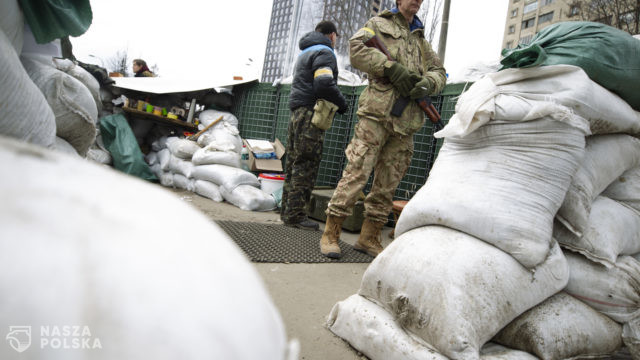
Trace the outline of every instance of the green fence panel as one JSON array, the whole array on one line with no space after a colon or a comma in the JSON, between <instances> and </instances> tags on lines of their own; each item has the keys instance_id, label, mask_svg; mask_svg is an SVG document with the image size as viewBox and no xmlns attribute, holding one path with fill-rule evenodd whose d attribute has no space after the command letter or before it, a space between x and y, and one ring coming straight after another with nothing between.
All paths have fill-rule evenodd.
<instances>
[{"instance_id":1,"label":"green fence panel","mask_svg":"<svg viewBox=\"0 0 640 360\"><path fill-rule=\"evenodd\" d=\"M235 99L233 113L238 117L240 134L244 138L253 138L274 141L276 137L286 146L290 112L288 104L291 85L282 85L274 86L268 82L235 87L234 91ZM315 186L336 186L346 165L345 150L352 136L357 119L356 115L358 99L365 86L339 86L349 104L349 111L343 115L337 114L331 127L325 134L322 158ZM425 182L439 150L442 145L442 140L433 137L434 127L427 120L425 125L414 136L414 154L409 169L396 190L395 198L409 200ZM431 99L440 113L445 124L453 116L459 95L470 86L469 82L460 84L447 85L440 95ZM372 175L365 188L365 192L370 191Z\"/></svg>"}]
</instances>

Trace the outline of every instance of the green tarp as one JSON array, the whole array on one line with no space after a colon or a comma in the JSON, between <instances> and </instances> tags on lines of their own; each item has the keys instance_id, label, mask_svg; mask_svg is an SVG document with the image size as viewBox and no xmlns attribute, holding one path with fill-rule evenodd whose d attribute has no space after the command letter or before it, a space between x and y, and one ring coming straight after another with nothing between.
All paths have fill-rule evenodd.
<instances>
[{"instance_id":1,"label":"green tarp","mask_svg":"<svg viewBox=\"0 0 640 360\"><path fill-rule=\"evenodd\" d=\"M115 114L104 117L100 119L100 129L104 145L111 154L113 159L114 168L128 174L150 181L158 181L157 177L154 175L144 159L144 155L140 149L134 134L127 121L126 117L122 114Z\"/></svg>"},{"instance_id":2,"label":"green tarp","mask_svg":"<svg viewBox=\"0 0 640 360\"><path fill-rule=\"evenodd\" d=\"M71 35L75 37L84 34L91 25L93 16L89 0L18 0L23 11L25 19L29 26L38 44L48 43L56 39Z\"/></svg>"},{"instance_id":3,"label":"green tarp","mask_svg":"<svg viewBox=\"0 0 640 360\"><path fill-rule=\"evenodd\" d=\"M593 22L561 22L546 27L535 36L530 44L517 46L516 48L503 50L502 69L532 67L542 65L548 65L567 64L581 67L591 79L607 89L617 94L635 109L640 111L640 41L623 31L607 25Z\"/></svg>"}]
</instances>

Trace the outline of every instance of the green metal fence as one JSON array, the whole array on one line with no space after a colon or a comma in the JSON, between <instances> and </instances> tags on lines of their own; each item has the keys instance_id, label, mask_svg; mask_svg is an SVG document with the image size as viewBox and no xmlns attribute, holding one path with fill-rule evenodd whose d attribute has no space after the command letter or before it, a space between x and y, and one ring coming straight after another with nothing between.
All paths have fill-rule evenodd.
<instances>
[{"instance_id":1,"label":"green metal fence","mask_svg":"<svg viewBox=\"0 0 640 360\"><path fill-rule=\"evenodd\" d=\"M248 84L234 88L235 100L232 112L238 117L240 135L244 138L259 139L273 141L277 138L286 146L290 111L288 106L290 85L273 86L269 83ZM339 86L349 104L349 112L342 115L336 115L331 127L325 134L322 158L315 186L336 186L346 162L345 150L352 136L357 119L356 113L359 95L364 90L364 86L357 87ZM433 125L428 121L414 136L414 155L408 171L396 190L395 199L409 200L425 182L443 141L433 137ZM445 125L454 113L457 99L468 84L454 84L446 86L441 95L431 99L442 116ZM372 176L365 188L365 193L370 189Z\"/></svg>"}]
</instances>

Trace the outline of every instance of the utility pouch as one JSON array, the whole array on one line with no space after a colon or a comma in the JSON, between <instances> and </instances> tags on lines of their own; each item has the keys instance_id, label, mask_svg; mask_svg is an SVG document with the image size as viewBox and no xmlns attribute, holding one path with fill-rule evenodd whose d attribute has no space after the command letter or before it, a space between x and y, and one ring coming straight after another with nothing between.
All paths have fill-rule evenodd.
<instances>
[{"instance_id":1,"label":"utility pouch","mask_svg":"<svg viewBox=\"0 0 640 360\"><path fill-rule=\"evenodd\" d=\"M311 121L313 125L322 130L326 130L330 128L331 125L336 112L338 110L338 106L329 101L322 99L318 99L314 107L314 112Z\"/></svg>"}]
</instances>

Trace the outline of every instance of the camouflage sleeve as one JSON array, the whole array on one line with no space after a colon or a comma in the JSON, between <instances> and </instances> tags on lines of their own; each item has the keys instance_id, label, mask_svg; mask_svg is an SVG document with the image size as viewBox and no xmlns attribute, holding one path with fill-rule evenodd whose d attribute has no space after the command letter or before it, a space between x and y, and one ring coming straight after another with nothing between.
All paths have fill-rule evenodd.
<instances>
[{"instance_id":1,"label":"camouflage sleeve","mask_svg":"<svg viewBox=\"0 0 640 360\"><path fill-rule=\"evenodd\" d=\"M388 61L386 56L381 52L374 48L367 47L364 43L368 40L373 37L377 30L374 26L371 20L370 20L349 39L350 61L352 66L359 70L367 73L376 78L383 77L384 75L384 64Z\"/></svg>"},{"instance_id":2,"label":"camouflage sleeve","mask_svg":"<svg viewBox=\"0 0 640 360\"><path fill-rule=\"evenodd\" d=\"M430 44L425 40L424 43L424 54L423 58L425 63L425 68L424 77L430 80L433 85L432 95L439 94L443 89L446 84L446 71L439 57L433 50Z\"/></svg>"}]
</instances>

